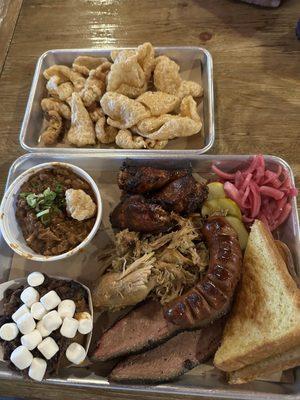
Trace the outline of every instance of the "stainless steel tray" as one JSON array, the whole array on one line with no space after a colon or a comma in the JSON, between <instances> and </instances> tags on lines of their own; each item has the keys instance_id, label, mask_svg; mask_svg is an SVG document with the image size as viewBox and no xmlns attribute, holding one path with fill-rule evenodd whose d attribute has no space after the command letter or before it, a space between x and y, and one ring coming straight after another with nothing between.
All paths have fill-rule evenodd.
<instances>
[{"instance_id":1,"label":"stainless steel tray","mask_svg":"<svg viewBox=\"0 0 300 400\"><path fill-rule=\"evenodd\" d=\"M119 390L128 396L132 393L147 394L184 395L191 395L208 398L237 399L300 399L300 367L296 372L296 379L294 384L273 383L258 381L243 385L229 386L221 377L212 374L200 375L196 368L172 383L156 385L120 385L108 382L102 373L103 369L90 367L90 369L80 368L69 369L61 373L59 377L48 379L49 383L60 385L97 388L109 391ZM21 173L31 167L44 162L55 161L63 161L71 163L85 169L94 178L103 194L107 187L111 187L115 195L120 196L116 183L117 170L126 157L119 155L113 158L102 155L81 154L76 156L69 154L30 154L23 156L16 160L10 169L7 184L8 185ZM191 157L185 160L169 157L158 157L154 158L145 156L130 158L140 162L161 166L169 166L173 164L179 167L191 163L195 171L206 177L210 176L211 161L221 162L229 171L245 162L249 156L221 156L205 155L200 157ZM295 198L292 202L292 212L289 218L281 228L279 234L280 239L287 243L292 252L298 273L300 269L300 235L298 217ZM15 257L0 235L0 282L7 280ZM293 174L287 163L281 159L273 156L265 156L267 166L273 170L280 164L287 170L293 182ZM0 379L21 380L20 376L10 371L4 363L0 363ZM105 211L119 199L112 196L108 196L104 194L103 198L104 204L104 219L108 220ZM70 275L76 256L68 259L68 264L60 264L61 269ZM88 263L95 262L93 254L89 260L87 254L84 259L82 278L87 274L86 269ZM49 267L31 262L29 266L33 269ZM95 237L96 247L100 248L101 244ZM27 259L26 263L30 263Z\"/></svg>"},{"instance_id":2,"label":"stainless steel tray","mask_svg":"<svg viewBox=\"0 0 300 400\"><path fill-rule=\"evenodd\" d=\"M194 154L201 154L207 152L212 146L215 140L214 113L213 72L212 58L209 52L203 48L183 46L184 47L156 47L156 54L166 54L179 63L181 67L181 74L183 78L202 83L204 91L204 95L203 100L199 107L199 111L202 116L203 122L203 127L201 133L187 138L178 138L170 141L166 149L162 150L131 150L132 154L141 154L145 152L149 155L160 154L180 154L185 157ZM83 153L109 153L111 152L123 154L128 151L106 145L101 145L104 147L88 147L84 148L66 147L66 145L59 144L54 147L42 147L37 143L41 132L43 119L43 113L40 106L41 99L47 95L43 73L45 69L54 64L62 64L71 65L73 60L79 55L85 55L109 57L110 53L112 49L59 49L57 50L50 50L41 55L37 63L25 113L20 133L20 143L23 148L30 152L39 152L43 151L59 153L68 152L76 154Z\"/></svg>"}]
</instances>

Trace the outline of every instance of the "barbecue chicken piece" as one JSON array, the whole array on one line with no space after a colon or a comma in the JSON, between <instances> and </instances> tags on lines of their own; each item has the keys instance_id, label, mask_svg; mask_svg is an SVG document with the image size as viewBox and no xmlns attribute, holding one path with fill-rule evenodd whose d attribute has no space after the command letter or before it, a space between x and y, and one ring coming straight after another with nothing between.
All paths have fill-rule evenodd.
<instances>
[{"instance_id":1,"label":"barbecue chicken piece","mask_svg":"<svg viewBox=\"0 0 300 400\"><path fill-rule=\"evenodd\" d=\"M202 204L206 200L208 193L208 189L206 185L199 183L190 175L188 175L173 181L152 196L151 200L161 205L165 209L180 214L189 214L199 210Z\"/></svg>"},{"instance_id":2,"label":"barbecue chicken piece","mask_svg":"<svg viewBox=\"0 0 300 400\"><path fill-rule=\"evenodd\" d=\"M142 195L132 195L134 196L125 197L116 207L110 215L110 220L113 228L125 229L127 228L134 231L147 233L164 231L170 228L173 224L173 220L170 214L164 210L160 205L149 203Z\"/></svg>"},{"instance_id":3,"label":"barbecue chicken piece","mask_svg":"<svg viewBox=\"0 0 300 400\"><path fill-rule=\"evenodd\" d=\"M155 284L154 279L150 277L155 260L154 253L151 252L136 260L123 271L121 272L109 272L103 275L95 287L92 294L94 307L111 309L116 310L128 306L135 305L145 299L153 288Z\"/></svg>"},{"instance_id":4,"label":"barbecue chicken piece","mask_svg":"<svg viewBox=\"0 0 300 400\"><path fill-rule=\"evenodd\" d=\"M189 172L187 169L177 170L168 170L156 168L148 166L128 166L124 163L120 170L118 178L118 185L120 189L130 193L143 193L148 192L159 189L171 182L177 179L185 176L189 174Z\"/></svg>"}]
</instances>

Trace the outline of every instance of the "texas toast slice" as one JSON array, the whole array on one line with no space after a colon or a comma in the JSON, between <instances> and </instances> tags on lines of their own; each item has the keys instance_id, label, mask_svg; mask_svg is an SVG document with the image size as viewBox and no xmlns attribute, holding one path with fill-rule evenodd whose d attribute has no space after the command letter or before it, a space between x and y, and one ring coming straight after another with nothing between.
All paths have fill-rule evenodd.
<instances>
[{"instance_id":1,"label":"texas toast slice","mask_svg":"<svg viewBox=\"0 0 300 400\"><path fill-rule=\"evenodd\" d=\"M290 274L279 250L271 234L261 221L256 220L252 227L245 253L242 278L232 313L226 325L221 345L215 356L214 362L217 367L225 371L234 371L288 351L300 345L300 291Z\"/></svg>"}]
</instances>

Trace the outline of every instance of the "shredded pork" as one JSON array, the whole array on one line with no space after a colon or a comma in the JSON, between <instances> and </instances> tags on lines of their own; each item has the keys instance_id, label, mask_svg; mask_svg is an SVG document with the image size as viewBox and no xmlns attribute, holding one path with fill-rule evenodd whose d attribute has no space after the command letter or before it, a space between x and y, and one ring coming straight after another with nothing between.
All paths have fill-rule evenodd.
<instances>
[{"instance_id":1,"label":"shredded pork","mask_svg":"<svg viewBox=\"0 0 300 400\"><path fill-rule=\"evenodd\" d=\"M112 309L118 309L130 305L136 304L149 296L158 299L163 305L175 298L194 285L205 271L208 265L208 251L201 238L202 219L198 213L187 218L183 218L173 214L178 223L176 230L163 234L143 234L132 232L127 229L120 232L115 236L115 248L104 261L108 267L105 273L96 286L93 296L96 307ZM140 288L135 287L137 281Z\"/></svg>"}]
</instances>

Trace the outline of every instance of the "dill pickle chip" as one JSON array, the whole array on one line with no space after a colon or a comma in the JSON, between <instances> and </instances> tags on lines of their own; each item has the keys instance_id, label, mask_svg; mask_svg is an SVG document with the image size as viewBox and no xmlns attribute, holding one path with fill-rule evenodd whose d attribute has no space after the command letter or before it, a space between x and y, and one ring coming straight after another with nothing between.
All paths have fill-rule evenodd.
<instances>
[{"instance_id":1,"label":"dill pickle chip","mask_svg":"<svg viewBox=\"0 0 300 400\"><path fill-rule=\"evenodd\" d=\"M207 200L210 200L222 198L226 198L226 195L224 191L224 185L220 182L212 182L207 185L209 190L208 196Z\"/></svg>"}]
</instances>

